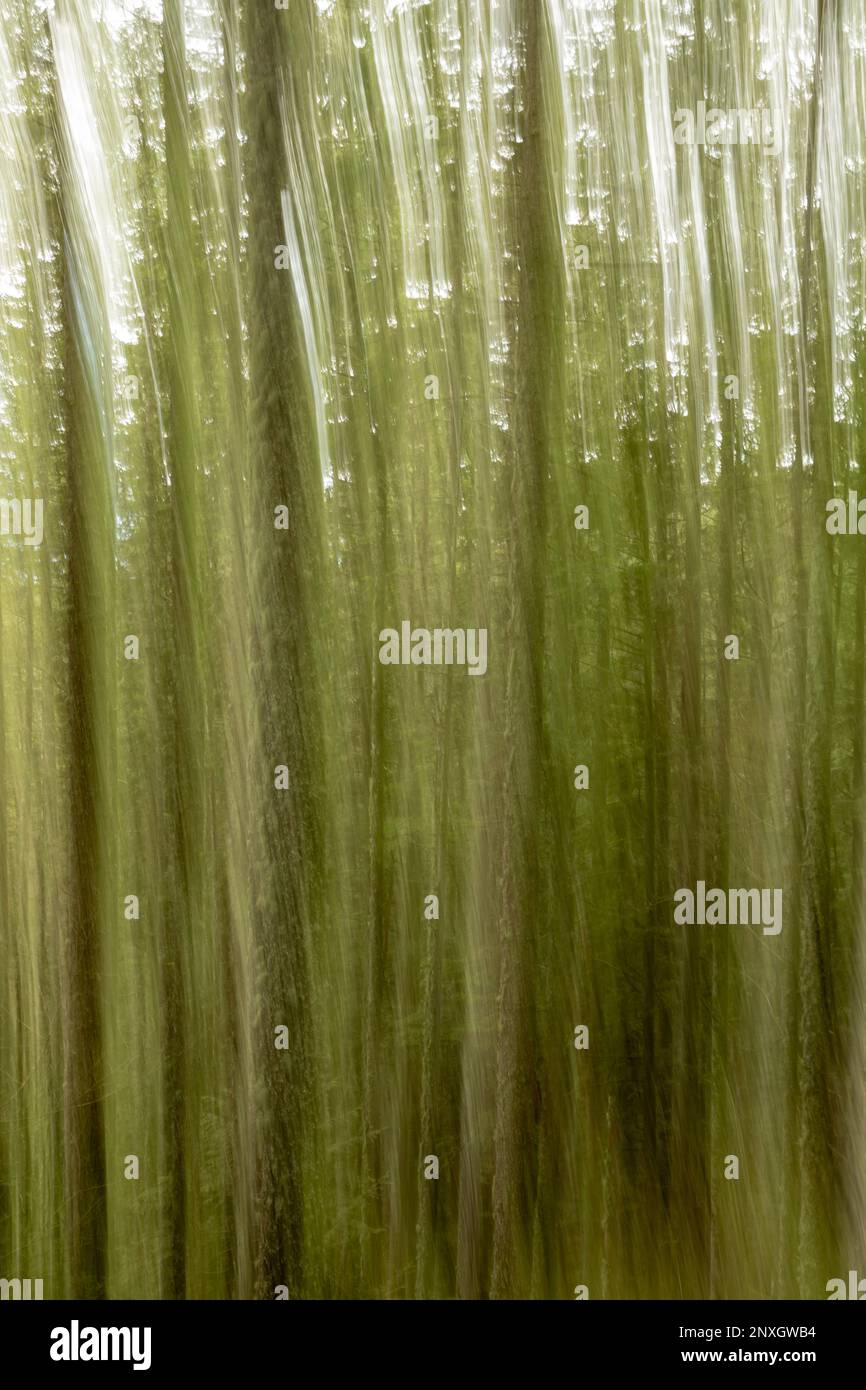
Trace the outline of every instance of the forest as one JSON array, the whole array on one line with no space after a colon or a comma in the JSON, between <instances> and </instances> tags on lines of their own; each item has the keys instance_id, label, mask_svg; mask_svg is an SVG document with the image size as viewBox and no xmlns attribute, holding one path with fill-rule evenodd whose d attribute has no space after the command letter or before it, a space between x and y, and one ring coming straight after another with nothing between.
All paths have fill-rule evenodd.
<instances>
[{"instance_id":1,"label":"forest","mask_svg":"<svg viewBox=\"0 0 866 1390\"><path fill-rule=\"evenodd\" d=\"M0 31L0 1277L43 1281L45 1299L819 1299L866 1264L866 550L856 498L866 495L866 12L860 0L3 0ZM724 915L676 912L697 887L743 907Z\"/></svg>"}]
</instances>

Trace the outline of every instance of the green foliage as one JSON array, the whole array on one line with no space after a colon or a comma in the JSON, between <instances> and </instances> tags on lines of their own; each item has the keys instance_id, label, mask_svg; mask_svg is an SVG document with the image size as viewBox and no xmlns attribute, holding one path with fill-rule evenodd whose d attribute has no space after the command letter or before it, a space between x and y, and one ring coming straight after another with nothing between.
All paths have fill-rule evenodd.
<instances>
[{"instance_id":1,"label":"green foliage","mask_svg":"<svg viewBox=\"0 0 866 1390\"><path fill-rule=\"evenodd\" d=\"M852 0L631 7L616 0L244 5L9 0L0 31L0 455L5 495L45 499L45 543L0 536L0 1275L44 1278L46 1297L173 1298L381 1298L592 1297L824 1297L826 1281L864 1261L865 729L866 538L827 535L825 502L866 484L864 280L866 81L862 15ZM677 925L672 895L695 882L783 888L784 930ZM378 633L402 623L489 630L488 672L379 664ZM783 147L677 145L674 113L699 104L778 112Z\"/></svg>"}]
</instances>

